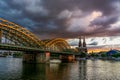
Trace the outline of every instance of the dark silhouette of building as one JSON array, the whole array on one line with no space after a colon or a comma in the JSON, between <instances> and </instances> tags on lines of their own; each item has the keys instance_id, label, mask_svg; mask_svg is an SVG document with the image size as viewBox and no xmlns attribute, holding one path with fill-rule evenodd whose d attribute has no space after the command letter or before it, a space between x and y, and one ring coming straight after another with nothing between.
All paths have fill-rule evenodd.
<instances>
[{"instance_id":1,"label":"dark silhouette of building","mask_svg":"<svg viewBox=\"0 0 120 80\"><path fill-rule=\"evenodd\" d=\"M79 43L77 48L79 53L87 53L87 46L86 46L85 36L82 37L80 36L79 38ZM83 40L82 40L83 39ZM82 42L83 41L83 42Z\"/></svg>"},{"instance_id":2,"label":"dark silhouette of building","mask_svg":"<svg viewBox=\"0 0 120 80\"><path fill-rule=\"evenodd\" d=\"M79 38L79 42L78 47L82 47L81 36Z\"/></svg>"}]
</instances>

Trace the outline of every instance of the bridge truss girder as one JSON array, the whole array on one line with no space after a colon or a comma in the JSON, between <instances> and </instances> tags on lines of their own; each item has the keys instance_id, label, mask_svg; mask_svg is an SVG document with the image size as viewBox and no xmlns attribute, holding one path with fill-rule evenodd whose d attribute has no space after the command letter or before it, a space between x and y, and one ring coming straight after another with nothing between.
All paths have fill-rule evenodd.
<instances>
[{"instance_id":1,"label":"bridge truss girder","mask_svg":"<svg viewBox=\"0 0 120 80\"><path fill-rule=\"evenodd\" d=\"M70 45L63 39L62 38L52 39L44 41L41 40L29 31L22 27L13 23L8 21L1 18L0 19L0 43L2 42L2 38L3 38L7 41L4 43L9 44L11 44L16 46L31 47L39 49L38 48L45 50L58 51L63 51L65 49L70 49Z\"/></svg>"}]
</instances>

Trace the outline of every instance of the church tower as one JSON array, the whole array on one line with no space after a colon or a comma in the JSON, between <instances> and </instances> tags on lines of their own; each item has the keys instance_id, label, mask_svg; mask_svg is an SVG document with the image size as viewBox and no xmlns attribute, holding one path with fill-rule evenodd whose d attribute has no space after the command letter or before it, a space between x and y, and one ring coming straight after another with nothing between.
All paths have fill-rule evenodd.
<instances>
[{"instance_id":1,"label":"church tower","mask_svg":"<svg viewBox=\"0 0 120 80\"><path fill-rule=\"evenodd\" d=\"M78 47L82 47L81 36L79 38L79 42Z\"/></svg>"},{"instance_id":2,"label":"church tower","mask_svg":"<svg viewBox=\"0 0 120 80\"><path fill-rule=\"evenodd\" d=\"M86 43L85 36L81 37L80 35L79 39L78 48L77 48L79 53L83 53L81 52L87 53L87 48Z\"/></svg>"},{"instance_id":3,"label":"church tower","mask_svg":"<svg viewBox=\"0 0 120 80\"><path fill-rule=\"evenodd\" d=\"M85 36L83 36L83 52L87 53L87 48L86 43Z\"/></svg>"},{"instance_id":4,"label":"church tower","mask_svg":"<svg viewBox=\"0 0 120 80\"><path fill-rule=\"evenodd\" d=\"M83 38L83 47L86 47L85 35Z\"/></svg>"}]
</instances>

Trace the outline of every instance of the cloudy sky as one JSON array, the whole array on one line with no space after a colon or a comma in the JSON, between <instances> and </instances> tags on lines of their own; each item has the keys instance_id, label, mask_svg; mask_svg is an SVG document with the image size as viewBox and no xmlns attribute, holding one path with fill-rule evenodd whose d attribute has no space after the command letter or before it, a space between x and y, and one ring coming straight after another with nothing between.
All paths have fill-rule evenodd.
<instances>
[{"instance_id":1,"label":"cloudy sky","mask_svg":"<svg viewBox=\"0 0 120 80\"><path fill-rule=\"evenodd\" d=\"M90 40L88 39L88 44L100 45L97 43L101 42L94 37L101 37L103 40L105 36L106 37L110 39L111 39L111 36L117 39L117 41L120 35L120 0L0 0L0 17L8 20L18 24L26 28L35 34L41 39L54 38L65 38L67 39L76 38L79 36L87 36L85 37L90 38ZM92 39L96 39L96 41L92 41ZM75 39L74 42L77 42Z\"/></svg>"}]
</instances>

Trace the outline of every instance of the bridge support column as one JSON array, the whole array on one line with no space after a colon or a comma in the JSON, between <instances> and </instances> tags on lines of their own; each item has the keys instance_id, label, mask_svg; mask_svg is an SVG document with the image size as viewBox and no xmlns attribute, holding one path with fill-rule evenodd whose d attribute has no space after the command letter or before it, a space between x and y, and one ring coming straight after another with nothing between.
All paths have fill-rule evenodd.
<instances>
[{"instance_id":1,"label":"bridge support column","mask_svg":"<svg viewBox=\"0 0 120 80\"><path fill-rule=\"evenodd\" d=\"M45 53L25 53L23 57L23 62L28 63L45 63L46 62L46 58Z\"/></svg>"},{"instance_id":2,"label":"bridge support column","mask_svg":"<svg viewBox=\"0 0 120 80\"><path fill-rule=\"evenodd\" d=\"M61 56L60 54L60 59L63 60L70 62L74 60L75 60L75 55L68 55L62 54Z\"/></svg>"},{"instance_id":3,"label":"bridge support column","mask_svg":"<svg viewBox=\"0 0 120 80\"><path fill-rule=\"evenodd\" d=\"M46 62L49 62L50 58L50 52L45 52L46 60Z\"/></svg>"}]
</instances>

